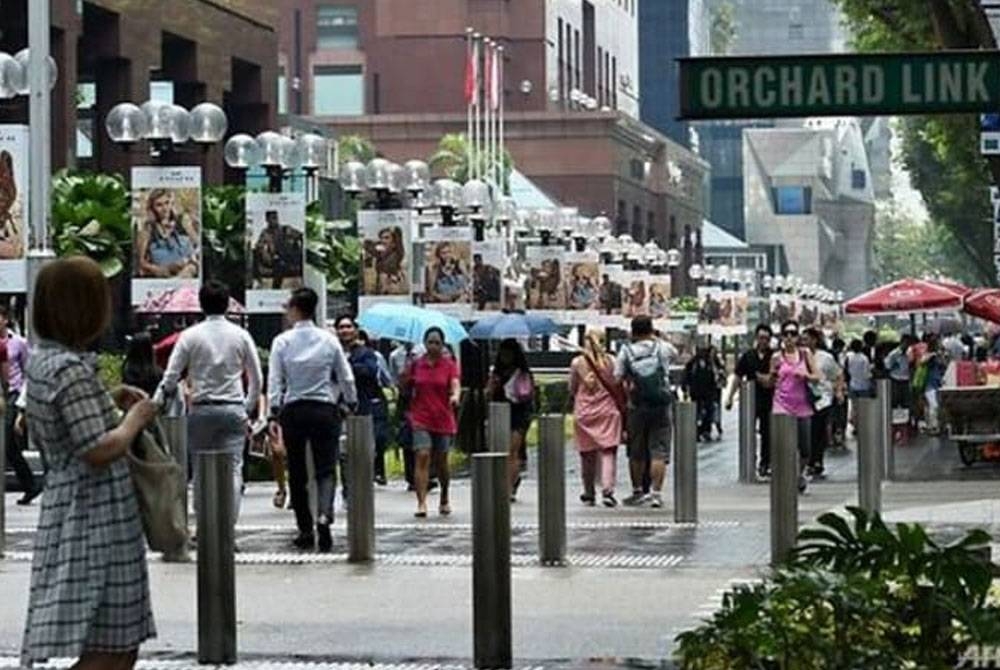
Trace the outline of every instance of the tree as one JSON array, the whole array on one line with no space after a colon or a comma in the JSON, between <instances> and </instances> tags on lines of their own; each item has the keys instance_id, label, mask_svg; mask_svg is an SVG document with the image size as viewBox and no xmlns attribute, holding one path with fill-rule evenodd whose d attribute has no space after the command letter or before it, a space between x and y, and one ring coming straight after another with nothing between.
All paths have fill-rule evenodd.
<instances>
[{"instance_id":1,"label":"tree","mask_svg":"<svg viewBox=\"0 0 1000 670\"><path fill-rule=\"evenodd\" d=\"M712 8L710 12L710 32L709 36L711 55L725 55L729 52L736 37L737 27L735 19L735 9L733 3L729 0L725 0L717 6Z\"/></svg>"},{"instance_id":2,"label":"tree","mask_svg":"<svg viewBox=\"0 0 1000 670\"><path fill-rule=\"evenodd\" d=\"M908 217L893 201L878 205L875 220L873 251L873 280L877 286L908 277L918 278L939 273L962 282L975 282L975 276L952 251L953 247L950 231L932 222L923 223Z\"/></svg>"},{"instance_id":3,"label":"tree","mask_svg":"<svg viewBox=\"0 0 1000 670\"><path fill-rule=\"evenodd\" d=\"M432 171L443 175L460 183L467 181L470 177L470 148L468 140L464 133L451 133L443 136L434 154L427 160ZM503 193L509 193L509 180L513 164L512 156L505 149L502 158L502 171ZM486 156L480 152L478 163L481 175L488 167Z\"/></svg>"},{"instance_id":4,"label":"tree","mask_svg":"<svg viewBox=\"0 0 1000 670\"><path fill-rule=\"evenodd\" d=\"M979 153L979 123L976 115L960 114L945 116L913 116L904 118L900 123L904 165L910 172L914 186L922 193L932 220L950 234L943 241L950 253L963 259L956 264L969 266L971 278L985 285L996 285L996 273L992 260L992 231L988 187L991 183L1000 184L1000 159L992 157L986 161ZM830 0L841 9L853 34L853 46L859 51L918 51L952 49L996 49L996 43L980 0Z\"/></svg>"},{"instance_id":5,"label":"tree","mask_svg":"<svg viewBox=\"0 0 1000 670\"><path fill-rule=\"evenodd\" d=\"M355 161L363 163L367 163L378 155L376 150L370 139L357 135L346 135L338 138L338 151L340 162Z\"/></svg>"}]
</instances>

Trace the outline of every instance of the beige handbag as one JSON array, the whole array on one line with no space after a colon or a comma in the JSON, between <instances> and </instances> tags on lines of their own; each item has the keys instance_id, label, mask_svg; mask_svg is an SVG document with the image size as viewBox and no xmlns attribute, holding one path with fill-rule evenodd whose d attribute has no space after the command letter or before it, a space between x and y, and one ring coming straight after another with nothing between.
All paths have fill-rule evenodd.
<instances>
[{"instance_id":1,"label":"beige handbag","mask_svg":"<svg viewBox=\"0 0 1000 670\"><path fill-rule=\"evenodd\" d=\"M128 452L127 457L145 534L149 547L154 551L168 553L180 551L186 548L188 535L184 505L186 479L184 470L174 459L167 448L167 438L158 419L139 435Z\"/></svg>"}]
</instances>

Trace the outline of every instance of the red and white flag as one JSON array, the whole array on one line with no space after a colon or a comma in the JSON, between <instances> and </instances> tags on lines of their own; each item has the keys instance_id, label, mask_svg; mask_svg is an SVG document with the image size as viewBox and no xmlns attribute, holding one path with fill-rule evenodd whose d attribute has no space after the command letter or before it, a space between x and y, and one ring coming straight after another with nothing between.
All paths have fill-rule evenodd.
<instances>
[{"instance_id":1,"label":"red and white flag","mask_svg":"<svg viewBox=\"0 0 1000 670\"><path fill-rule=\"evenodd\" d=\"M479 73L478 42L473 38L468 41L465 75L465 84L464 91L467 105L475 106L479 104Z\"/></svg>"},{"instance_id":2,"label":"red and white flag","mask_svg":"<svg viewBox=\"0 0 1000 670\"><path fill-rule=\"evenodd\" d=\"M496 110L500 107L500 78L499 65L500 55L498 49L498 45L494 42L489 49L489 60L487 76L487 89L488 103L491 109Z\"/></svg>"}]
</instances>

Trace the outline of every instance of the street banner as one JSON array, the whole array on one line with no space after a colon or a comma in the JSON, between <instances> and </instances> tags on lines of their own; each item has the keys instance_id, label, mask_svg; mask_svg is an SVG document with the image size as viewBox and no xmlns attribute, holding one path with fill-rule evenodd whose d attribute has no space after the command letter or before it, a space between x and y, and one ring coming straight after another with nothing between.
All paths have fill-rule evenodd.
<instances>
[{"instance_id":1,"label":"street banner","mask_svg":"<svg viewBox=\"0 0 1000 670\"><path fill-rule=\"evenodd\" d=\"M748 294L744 291L723 290L717 287L700 287L698 291L699 305L699 315L697 332L700 334L716 336L745 334L748 330L747 321L747 314L749 301Z\"/></svg>"},{"instance_id":2,"label":"street banner","mask_svg":"<svg viewBox=\"0 0 1000 670\"><path fill-rule=\"evenodd\" d=\"M473 306L477 315L484 315L490 312L496 312L502 308L503 292L503 271L506 255L506 241L502 239L490 239L481 241L473 242L472 249Z\"/></svg>"},{"instance_id":3,"label":"street banner","mask_svg":"<svg viewBox=\"0 0 1000 670\"><path fill-rule=\"evenodd\" d=\"M0 125L0 293L18 293L27 291L27 269L25 255L29 214L29 130L27 125Z\"/></svg>"},{"instance_id":4,"label":"street banner","mask_svg":"<svg viewBox=\"0 0 1000 670\"><path fill-rule=\"evenodd\" d=\"M424 232L423 238L425 278L424 282L423 305L461 319L470 318L472 311L472 229L466 226L440 226Z\"/></svg>"},{"instance_id":5,"label":"street banner","mask_svg":"<svg viewBox=\"0 0 1000 670\"><path fill-rule=\"evenodd\" d=\"M745 291L735 290L723 292L722 317L721 321L724 335L743 335L748 333L749 294Z\"/></svg>"},{"instance_id":6,"label":"street banner","mask_svg":"<svg viewBox=\"0 0 1000 670\"><path fill-rule=\"evenodd\" d=\"M670 316L671 280L670 274L651 274L648 285L649 293L649 315L653 319L655 328L662 332L668 331Z\"/></svg>"},{"instance_id":7,"label":"street banner","mask_svg":"<svg viewBox=\"0 0 1000 670\"><path fill-rule=\"evenodd\" d=\"M141 305L148 299L169 290L187 287L199 288L202 278L201 167L132 167L131 173L133 262L132 267L131 300L133 305Z\"/></svg>"},{"instance_id":8,"label":"street banner","mask_svg":"<svg viewBox=\"0 0 1000 670\"><path fill-rule=\"evenodd\" d=\"M568 252L564 254L564 289L566 293L566 322L578 325L590 324L599 313L600 299L600 267L598 253L590 251Z\"/></svg>"},{"instance_id":9,"label":"street banner","mask_svg":"<svg viewBox=\"0 0 1000 670\"><path fill-rule=\"evenodd\" d=\"M359 311L363 313L370 305L386 302L412 303L411 261L412 220L410 210L363 210L358 213L358 229L362 244L361 257L361 279L359 289Z\"/></svg>"},{"instance_id":10,"label":"street banner","mask_svg":"<svg viewBox=\"0 0 1000 670\"><path fill-rule=\"evenodd\" d=\"M626 322L622 314L623 308L624 286L623 266L619 264L604 264L600 266L601 276L601 282L599 292L599 314L594 322L605 328L625 328Z\"/></svg>"},{"instance_id":11,"label":"street banner","mask_svg":"<svg viewBox=\"0 0 1000 670\"><path fill-rule=\"evenodd\" d=\"M533 245L527 247L525 258L528 269L528 276L526 292L526 307L558 322L563 320L566 304L562 268L562 260L567 251L561 246L545 246Z\"/></svg>"},{"instance_id":12,"label":"street banner","mask_svg":"<svg viewBox=\"0 0 1000 670\"><path fill-rule=\"evenodd\" d=\"M622 273L624 290L623 299L623 317L628 321L635 317L649 314L649 301L648 284L650 273L645 270L627 270Z\"/></svg>"},{"instance_id":13,"label":"street banner","mask_svg":"<svg viewBox=\"0 0 1000 670\"><path fill-rule=\"evenodd\" d=\"M305 198L303 193L247 193L246 198L246 220L248 275L246 298L247 311L253 313L283 313L290 291L304 286L305 250Z\"/></svg>"},{"instance_id":14,"label":"street banner","mask_svg":"<svg viewBox=\"0 0 1000 670\"><path fill-rule=\"evenodd\" d=\"M820 302L810 299L804 299L800 301L800 310L798 318L799 324L801 329L812 327L819 324L819 316L818 311L820 306Z\"/></svg>"},{"instance_id":15,"label":"street banner","mask_svg":"<svg viewBox=\"0 0 1000 670\"><path fill-rule=\"evenodd\" d=\"M797 320L799 315L798 310L798 303L795 295L782 293L770 295L770 305L771 323L777 333L783 323L790 320Z\"/></svg>"}]
</instances>

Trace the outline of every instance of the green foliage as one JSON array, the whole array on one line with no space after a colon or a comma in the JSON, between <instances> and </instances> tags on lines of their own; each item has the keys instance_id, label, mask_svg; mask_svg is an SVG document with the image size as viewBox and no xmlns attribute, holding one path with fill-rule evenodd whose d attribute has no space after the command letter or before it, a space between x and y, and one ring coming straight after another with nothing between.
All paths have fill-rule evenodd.
<instances>
[{"instance_id":1,"label":"green foliage","mask_svg":"<svg viewBox=\"0 0 1000 670\"><path fill-rule=\"evenodd\" d=\"M964 265L979 284L994 285L996 281L992 260L991 215L987 189L990 183L990 165L979 153L979 123L976 114L942 116L912 116L901 120L903 164L910 172L914 187L922 193L932 219L951 234L939 241L956 265ZM859 51L921 51L951 48L996 48L992 35L983 25L982 6L975 0L928 1L924 0L830 0L839 7L853 36L853 47ZM1000 173L1000 161L993 160L994 180Z\"/></svg>"},{"instance_id":2,"label":"green foliage","mask_svg":"<svg viewBox=\"0 0 1000 670\"><path fill-rule=\"evenodd\" d=\"M124 361L124 357L120 355L111 353L102 353L98 355L98 373L101 380L105 385L108 390L113 389L122 383L122 370Z\"/></svg>"},{"instance_id":3,"label":"green foliage","mask_svg":"<svg viewBox=\"0 0 1000 670\"><path fill-rule=\"evenodd\" d=\"M475 162L470 163L470 146L467 136L463 133L450 133L442 137L436 151L427 161L432 170L458 182L463 183L469 179L470 167L475 166ZM510 188L509 184L510 174L513 167L513 160L510 154L505 150L502 157L503 174L502 178L504 194L509 193ZM478 164L481 172L485 172L488 166L485 154L478 156Z\"/></svg>"},{"instance_id":4,"label":"green foliage","mask_svg":"<svg viewBox=\"0 0 1000 670\"><path fill-rule=\"evenodd\" d=\"M954 253L954 243L951 232L941 225L931 222L923 223L912 220L896 206L895 202L877 206L875 221L873 248L873 281L876 286L907 277L920 277L941 273L967 283L976 283L977 279L974 272L970 272L967 264L961 262L961 256Z\"/></svg>"},{"instance_id":5,"label":"green foliage","mask_svg":"<svg viewBox=\"0 0 1000 670\"><path fill-rule=\"evenodd\" d=\"M203 260L206 278L216 279L225 282L236 297L244 295L247 269L246 254L245 189L240 186L212 186L204 189L202 213L203 223Z\"/></svg>"},{"instance_id":6,"label":"green foliage","mask_svg":"<svg viewBox=\"0 0 1000 670\"><path fill-rule=\"evenodd\" d=\"M671 299L671 312L692 312L697 313L699 310L699 304L696 296L679 296Z\"/></svg>"},{"instance_id":7,"label":"green foliage","mask_svg":"<svg viewBox=\"0 0 1000 670\"><path fill-rule=\"evenodd\" d=\"M361 243L357 235L337 225L322 214L316 202L307 208L306 222L307 244L307 263L325 274L329 292L356 292L358 279L360 275Z\"/></svg>"},{"instance_id":8,"label":"green foliage","mask_svg":"<svg viewBox=\"0 0 1000 670\"><path fill-rule=\"evenodd\" d=\"M733 3L729 0L725 0L710 10L710 28L709 41L712 55L722 56L728 54L737 35L737 25L735 19L735 9Z\"/></svg>"},{"instance_id":9,"label":"green foliage","mask_svg":"<svg viewBox=\"0 0 1000 670\"><path fill-rule=\"evenodd\" d=\"M363 137L358 135L344 135L338 139L338 151L340 162L355 161L366 163L376 157L377 153L374 146L369 139Z\"/></svg>"},{"instance_id":10,"label":"green foliage","mask_svg":"<svg viewBox=\"0 0 1000 670\"><path fill-rule=\"evenodd\" d=\"M738 587L725 595L720 610L705 624L678 637L678 659L683 670L719 670L765 668L788 670L810 669L913 668L940 670L953 667L960 654L972 644L996 644L1000 639L1000 609L986 601L991 582L990 568L983 555L990 536L979 530L945 546L933 541L919 524L899 524L891 530L878 515L870 516L856 508L850 508L850 520L834 513L821 516L817 527L804 530L791 560L755 585Z\"/></svg>"},{"instance_id":11,"label":"green foliage","mask_svg":"<svg viewBox=\"0 0 1000 670\"><path fill-rule=\"evenodd\" d=\"M123 181L119 176L77 171L62 170L55 174L52 181L52 239L55 252L59 257L86 255L100 264L106 277L113 278L122 272L131 247L131 225L129 213L129 194Z\"/></svg>"}]
</instances>

